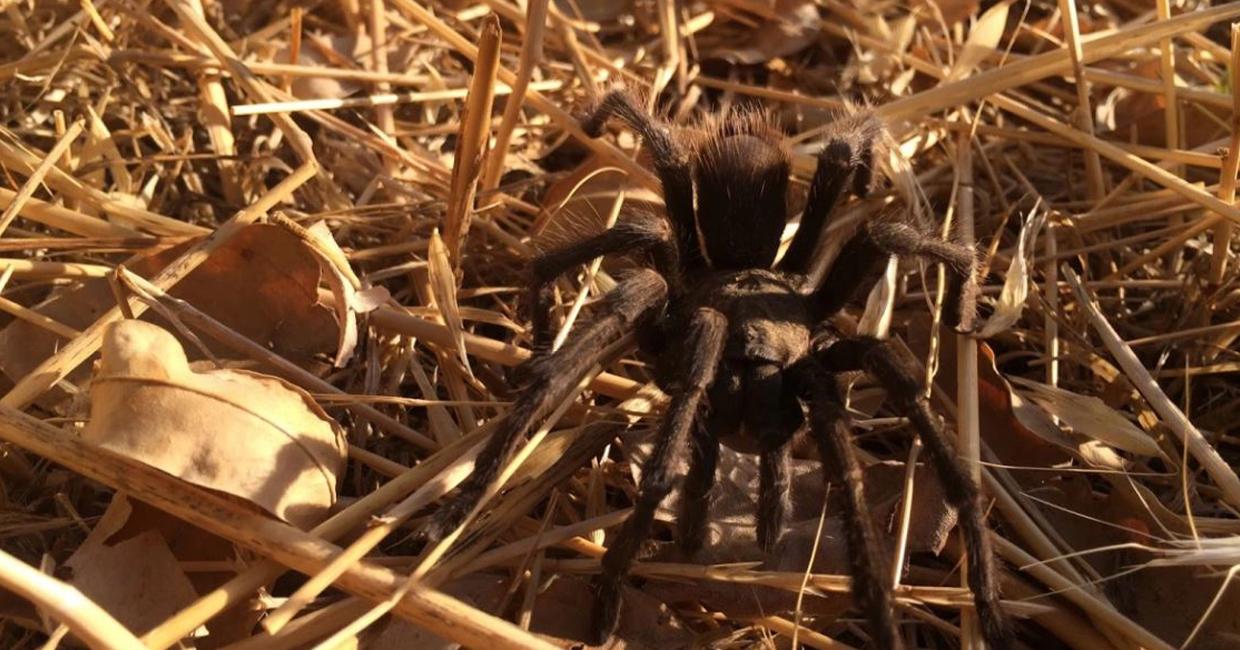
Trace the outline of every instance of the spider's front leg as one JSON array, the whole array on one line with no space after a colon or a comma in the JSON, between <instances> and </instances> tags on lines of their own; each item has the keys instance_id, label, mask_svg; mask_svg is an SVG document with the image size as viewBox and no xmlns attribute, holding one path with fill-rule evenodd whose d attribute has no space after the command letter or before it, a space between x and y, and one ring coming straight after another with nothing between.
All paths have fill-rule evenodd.
<instances>
[{"instance_id":1,"label":"spider's front leg","mask_svg":"<svg viewBox=\"0 0 1240 650\"><path fill-rule=\"evenodd\" d=\"M670 286L672 293L676 293L679 283L678 254L666 221L655 218L640 218L619 223L604 232L567 246L540 254L530 262L530 303L533 339L533 347L536 353L549 352L552 340L550 313L553 297L553 282L560 276L571 269L606 255L650 251L656 269Z\"/></svg>"},{"instance_id":2,"label":"spider's front leg","mask_svg":"<svg viewBox=\"0 0 1240 650\"><path fill-rule=\"evenodd\" d=\"M816 299L824 315L834 314L848 302L866 297L882 275L890 256L917 257L944 264L948 278L943 311L943 321L957 332L970 332L974 326L977 290L975 249L944 241L900 221L881 219L866 224L847 242L816 293Z\"/></svg>"},{"instance_id":3,"label":"spider's front leg","mask_svg":"<svg viewBox=\"0 0 1240 650\"><path fill-rule=\"evenodd\" d=\"M853 596L857 608L865 615L876 647L882 650L897 650L902 647L898 632L887 564L865 497L862 469L853 445L853 429L839 397L833 376L811 355L796 364L793 375L809 405L811 433L818 447L827 481L841 489L843 494L844 524Z\"/></svg>"},{"instance_id":4,"label":"spider's front leg","mask_svg":"<svg viewBox=\"0 0 1240 650\"><path fill-rule=\"evenodd\" d=\"M981 492L956 452L955 445L940 416L934 412L924 394L917 362L907 350L888 341L865 337L839 340L816 356L831 371L865 370L883 386L898 410L909 418L919 435L942 484L949 503L957 509L968 558L968 581L975 598L975 606L986 644L992 650L1007 650L1014 647L1013 631L1001 608L994 556L987 530Z\"/></svg>"},{"instance_id":5,"label":"spider's front leg","mask_svg":"<svg viewBox=\"0 0 1240 650\"><path fill-rule=\"evenodd\" d=\"M606 94L581 121L582 130L591 137L601 137L606 122L613 117L619 118L637 132L651 152L654 166L662 187L666 210L674 225L679 250L683 252L684 262L690 266L699 266L701 262L695 227L693 178L689 158L666 124L647 113L629 92L623 89L614 89Z\"/></svg>"},{"instance_id":6,"label":"spider's front leg","mask_svg":"<svg viewBox=\"0 0 1240 650\"><path fill-rule=\"evenodd\" d=\"M528 382L476 459L474 470L461 485L456 496L438 510L420 536L429 541L437 541L456 529L477 504L500 471L501 466L533 425L548 416L558 404L564 401L597 363L601 362L609 344L628 332L638 320L662 309L667 293L667 285L659 274L646 268L624 280L604 297L603 314L552 354L529 361Z\"/></svg>"},{"instance_id":7,"label":"spider's front leg","mask_svg":"<svg viewBox=\"0 0 1240 650\"><path fill-rule=\"evenodd\" d=\"M603 644L614 632L619 620L622 582L642 544L649 536L656 509L670 492L676 479L673 468L674 459L686 451L703 396L713 381L722 353L727 327L726 317L714 309L700 308L693 315L685 340L692 346L683 357L678 386L664 415L653 450L643 465L642 476L634 509L602 559L602 570L595 583L597 597L593 613L594 643Z\"/></svg>"},{"instance_id":8,"label":"spider's front leg","mask_svg":"<svg viewBox=\"0 0 1240 650\"><path fill-rule=\"evenodd\" d=\"M818 156L816 170L810 182L809 192L797 232L780 264L780 269L792 273L808 273L821 236L830 215L848 187L859 197L867 196L873 181L873 162L875 145L884 130L881 121L871 113L863 111L839 120L832 124L824 146Z\"/></svg>"}]
</instances>

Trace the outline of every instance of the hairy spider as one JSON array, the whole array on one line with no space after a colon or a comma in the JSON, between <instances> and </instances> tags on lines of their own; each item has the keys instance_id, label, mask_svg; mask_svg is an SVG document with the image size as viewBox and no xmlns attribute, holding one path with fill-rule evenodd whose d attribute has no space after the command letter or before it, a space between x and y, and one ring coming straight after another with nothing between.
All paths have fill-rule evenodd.
<instances>
[{"instance_id":1,"label":"hairy spider","mask_svg":"<svg viewBox=\"0 0 1240 650\"><path fill-rule=\"evenodd\" d=\"M969 561L967 573L985 640L995 650L1012 647L1012 633L1001 610L980 492L962 464L941 417L928 405L914 358L887 340L841 334L828 320L848 302L868 295L891 256L916 256L945 264L950 279L945 321L960 332L971 328L975 304L974 250L936 239L899 220L870 220L846 244L818 287L807 280L819 239L838 200L848 189L863 197L871 188L873 153L883 128L872 114L861 112L837 121L819 158L798 231L778 265L774 265L785 223L790 160L779 134L759 116L742 114L713 121L675 138L670 127L647 114L628 93L615 89L583 119L584 131L596 138L613 115L630 125L650 148L666 204L666 217L625 221L596 236L538 256L532 263L533 334L536 350L550 349L552 284L563 273L604 255L640 252L649 263L626 277L601 301L600 315L555 351L538 354L524 370L528 382L484 449L458 495L435 514L423 535L437 540L456 528L477 503L521 438L556 407L602 357L609 343L635 328L642 353L654 360L656 381L671 398L643 472L635 508L604 556L595 584L594 631L600 644L614 632L621 604L621 583L651 529L656 508L674 487L674 458L689 453L689 470L683 481L678 538L689 553L702 546L721 439L742 433L755 440L761 456L757 540L769 552L779 540L789 505L789 444L808 416L809 430L821 453L826 479L842 489L854 600L867 619L877 648L900 648L887 566L864 498L861 468L851 442L852 430L835 382L836 373L865 370L886 388L890 400L915 426L961 523Z\"/></svg>"}]
</instances>

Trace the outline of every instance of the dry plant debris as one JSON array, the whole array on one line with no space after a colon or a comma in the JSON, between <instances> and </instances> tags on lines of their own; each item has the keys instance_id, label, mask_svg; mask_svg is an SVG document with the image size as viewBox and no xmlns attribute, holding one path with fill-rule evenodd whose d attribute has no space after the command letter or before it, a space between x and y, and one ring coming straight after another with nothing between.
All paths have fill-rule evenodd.
<instances>
[{"instance_id":1,"label":"dry plant debris","mask_svg":"<svg viewBox=\"0 0 1240 650\"><path fill-rule=\"evenodd\" d=\"M1240 145L1240 3L920 0L910 3L785 0L560 0L247 2L199 0L11 0L0 5L0 391L0 647L199 648L566 647L586 635L590 575L634 496L634 475L663 402L629 340L544 426L482 515L452 545L420 550L409 537L460 480L520 383L513 369L529 356L523 266L534 252L595 232L637 210L661 210L657 186L631 132L587 140L573 117L612 84L641 89L675 122L751 105L767 109L797 152L794 184L803 191L825 124L841 112L868 105L887 121L892 146L882 191L848 205L820 248L826 265L851 227L892 201L981 250L988 320L974 339L938 332L936 268L900 267L866 309L849 312L864 327L884 327L926 361L936 403L957 426L966 456L979 461L1009 606L1027 648L1240 648L1240 589L1225 587L1240 559L1240 271L1234 238ZM667 521L635 575L615 647L866 647L869 637L850 607L837 510L808 449L796 462L794 526L779 552L766 558L752 545L753 456L726 452L710 544L698 558L679 557ZM970 647L974 641L954 522L904 423L886 410L882 393L862 377L849 389L874 512L895 557L908 648ZM560 336L569 336L626 266L611 260L588 265L557 289Z\"/></svg>"}]
</instances>

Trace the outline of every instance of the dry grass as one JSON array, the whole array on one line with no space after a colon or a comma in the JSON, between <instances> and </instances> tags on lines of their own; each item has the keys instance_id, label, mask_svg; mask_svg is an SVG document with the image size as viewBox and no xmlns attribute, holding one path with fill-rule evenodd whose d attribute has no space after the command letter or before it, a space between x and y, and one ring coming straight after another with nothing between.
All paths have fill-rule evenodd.
<instances>
[{"instance_id":1,"label":"dry grass","mask_svg":"<svg viewBox=\"0 0 1240 650\"><path fill-rule=\"evenodd\" d=\"M796 151L796 215L825 125L847 106L869 105L887 121L892 145L881 192L843 206L821 249L827 264L854 223L896 201L948 236L978 243L990 326L975 339L938 332L939 272L901 264L886 296L849 313L861 327L888 329L925 359L935 402L958 425L964 454L987 489L1009 607L1029 648L1240 648L1239 597L1219 590L1240 546L1240 355L1240 274L1235 253L1240 67L1240 3L1198 7L1130 1L845 3L786 0L456 2L339 0L305 3L187 0L13 0L0 11L0 250L0 440L0 646L170 647L193 635L200 647L420 647L431 642L398 619L470 647L548 647L570 642L589 606L584 586L636 491L629 464L664 401L627 338L505 468L506 483L458 534L428 550L409 545L408 536L468 472L481 442L513 396L512 368L530 356L520 288L529 256L657 203L657 185L630 133L586 139L573 115L618 82L646 92L673 121L754 104L768 109ZM110 323L150 311L203 339L218 363L251 365L302 386L349 431L349 469L335 516L308 532L77 439L91 363ZM848 609L834 511L819 523L820 500L804 522L820 559L788 546L779 561L726 561L741 527L725 528L710 558L678 558L662 525L653 558L635 567L648 597L633 599L617 645L655 645L863 647L869 637ZM955 542L926 530L951 516L914 498L937 490L933 477L913 470L920 449L866 378L850 387L872 494L892 494L883 523L906 570L896 577L909 648L978 647ZM129 632L135 613L62 569L112 500L113 487L220 538L222 555L173 554L197 593ZM285 228L345 271L318 288L321 303L360 321L356 350L336 369L336 332L325 346L301 348L301 321L273 322L236 296L279 296L293 287L214 266L215 255L255 222ZM595 262L558 286L560 340L571 335L623 268ZM738 459L727 479L745 490L757 480ZM344 253L314 242L322 221ZM104 606L67 607L79 588Z\"/></svg>"}]
</instances>

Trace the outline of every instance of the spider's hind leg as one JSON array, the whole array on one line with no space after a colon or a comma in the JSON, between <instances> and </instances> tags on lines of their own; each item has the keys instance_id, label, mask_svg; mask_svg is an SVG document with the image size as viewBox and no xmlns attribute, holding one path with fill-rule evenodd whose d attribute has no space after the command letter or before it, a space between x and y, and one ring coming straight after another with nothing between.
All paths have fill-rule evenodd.
<instances>
[{"instance_id":1,"label":"spider's hind leg","mask_svg":"<svg viewBox=\"0 0 1240 650\"><path fill-rule=\"evenodd\" d=\"M940 416L933 411L922 390L922 382L917 362L908 351L886 340L857 337L838 341L818 355L820 359L831 370L865 370L881 383L897 408L909 418L919 434L951 505L957 509L967 553L969 586L973 593L978 617L987 646L993 650L1007 650L1015 645L1012 629L1000 606L997 571L987 529L981 492L956 452L955 445Z\"/></svg>"},{"instance_id":2,"label":"spider's hind leg","mask_svg":"<svg viewBox=\"0 0 1240 650\"><path fill-rule=\"evenodd\" d=\"M675 481L674 462L686 449L704 394L713 381L722 352L727 326L726 317L711 308L700 308L693 316L686 339L692 346L691 353L684 356L682 363L680 388L673 396L661 424L654 447L644 464L634 509L602 559L602 572L595 581L597 597L593 614L593 629L596 643L604 643L615 630L620 612L622 582L642 544L649 536L656 509L671 490Z\"/></svg>"}]
</instances>

